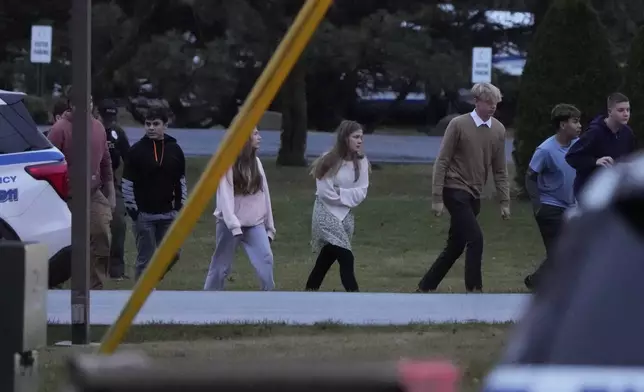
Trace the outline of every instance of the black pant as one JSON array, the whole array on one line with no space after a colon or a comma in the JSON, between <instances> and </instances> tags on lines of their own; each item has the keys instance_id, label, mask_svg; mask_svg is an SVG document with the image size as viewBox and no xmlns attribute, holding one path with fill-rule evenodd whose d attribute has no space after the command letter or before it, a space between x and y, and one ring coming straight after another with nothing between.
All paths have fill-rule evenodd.
<instances>
[{"instance_id":1,"label":"black pant","mask_svg":"<svg viewBox=\"0 0 644 392\"><path fill-rule=\"evenodd\" d=\"M444 205L450 215L450 226L446 246L419 283L419 290L426 292L435 290L456 261L463 253L467 247L465 263L465 286L467 291L482 290L482 275L481 268L483 249L483 235L477 220L480 209L480 200L463 190L444 188L443 195Z\"/></svg>"},{"instance_id":2,"label":"black pant","mask_svg":"<svg viewBox=\"0 0 644 392\"><path fill-rule=\"evenodd\" d=\"M546 272L552 267L551 262L557 239L559 235L563 222L564 208L546 204L542 204L535 216L536 221L546 250L546 257L534 273L528 277L529 282L531 286L536 288Z\"/></svg>"},{"instance_id":3,"label":"black pant","mask_svg":"<svg viewBox=\"0 0 644 392\"><path fill-rule=\"evenodd\" d=\"M112 237L110 253L109 274L111 278L120 278L125 276L125 263L124 259L125 247L125 239L127 231L126 220L126 212L123 199L119 191L117 191L116 208L113 213L113 217L111 223L111 233Z\"/></svg>"},{"instance_id":4,"label":"black pant","mask_svg":"<svg viewBox=\"0 0 644 392\"><path fill-rule=\"evenodd\" d=\"M306 290L310 290L317 291L320 287L324 279L326 274L335 261L337 260L340 266L340 275L342 284L347 292L355 292L359 291L358 284L356 280L354 269L354 258L353 254L350 250L333 245L327 244L321 250L317 258L316 263L309 276L306 285Z\"/></svg>"}]
</instances>

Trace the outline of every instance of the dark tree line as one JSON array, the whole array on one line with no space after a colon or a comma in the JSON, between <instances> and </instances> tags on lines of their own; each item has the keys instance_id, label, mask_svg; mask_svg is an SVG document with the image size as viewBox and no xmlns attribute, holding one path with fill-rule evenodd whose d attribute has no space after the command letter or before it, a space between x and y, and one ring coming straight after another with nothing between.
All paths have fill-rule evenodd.
<instances>
[{"instance_id":1,"label":"dark tree line","mask_svg":"<svg viewBox=\"0 0 644 392\"><path fill-rule=\"evenodd\" d=\"M533 11L537 27L545 22L547 9L554 0L454 0L450 2L431 0L336 0L308 48L282 88L272 107L283 114L283 132L279 163L286 165L303 165L307 128L330 130L343 118L351 115L357 99L357 89L367 92L389 89L398 97L366 122L370 132L388 121L391 114L411 93L423 92L429 103L454 94L458 89L469 85L471 46L511 47L524 52L532 43L533 27L525 24L501 26L486 19L486 10ZM181 98L189 93L211 103L224 113L223 126L233 118L239 101L244 98L302 5L304 0L157 0L149 2L118 0L93 0L92 84L96 97L122 97L133 93L139 79L147 79L157 87L160 94L177 108ZM0 88L12 88L17 75L23 75L27 91L34 91L34 68L28 61L30 26L38 22L54 26L54 63L47 67L47 86L70 81L70 0L52 2L44 0L4 0L0 13L0 32L5 44L0 50ZM618 64L627 60L631 39L644 12L642 2L628 2L591 0L608 31L610 50ZM508 82L506 96L517 95L511 91L519 82L495 75L497 84Z\"/></svg>"},{"instance_id":2,"label":"dark tree line","mask_svg":"<svg viewBox=\"0 0 644 392\"><path fill-rule=\"evenodd\" d=\"M635 40L631 36L636 30L629 33L630 37L622 47L614 44L615 35L626 33L608 28L602 21L602 14L586 0L554 0L540 21L528 52L527 62L521 79L515 128L515 143L514 160L516 164L517 184L523 190L523 178L535 148L554 132L548 121L551 109L558 103L567 103L575 105L582 111L582 125L586 127L592 118L606 112L606 98L611 92L622 91L629 95L634 114L631 123L639 138L644 141L644 91L644 31L641 27ZM622 16L621 27L626 25L626 18Z\"/></svg>"}]
</instances>

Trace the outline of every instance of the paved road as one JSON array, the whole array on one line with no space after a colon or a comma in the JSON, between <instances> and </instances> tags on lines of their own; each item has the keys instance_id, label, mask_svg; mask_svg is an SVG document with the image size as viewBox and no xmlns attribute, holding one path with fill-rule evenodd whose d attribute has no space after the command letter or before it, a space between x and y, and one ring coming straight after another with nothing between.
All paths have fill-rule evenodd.
<instances>
[{"instance_id":1,"label":"paved road","mask_svg":"<svg viewBox=\"0 0 644 392\"><path fill-rule=\"evenodd\" d=\"M224 323L280 323L310 325L317 323L332 322L349 325L407 325L413 323L468 323L472 322L495 323L518 321L530 299L530 294L427 294L300 292L238 292L170 291L156 290L152 294L135 320L135 324L158 323L190 325ZM108 325L115 321L131 293L128 289L116 291L94 291L91 295L91 324ZM49 323L70 324L71 316L70 294L69 290L49 290L47 310Z\"/></svg>"},{"instance_id":2,"label":"paved road","mask_svg":"<svg viewBox=\"0 0 644 392\"><path fill-rule=\"evenodd\" d=\"M371 161L376 162L409 163L431 163L435 160L442 137L419 136L367 135L365 139L365 150ZM211 155L215 151L225 132L224 130L182 129L171 129L167 133L176 137L187 155L198 156ZM335 137L332 133L308 132L307 158L315 158L332 147ZM259 155L267 157L276 157L280 143L280 136L279 131L262 130L262 149ZM129 138L132 142L137 140L145 133L139 128L125 128ZM512 140L506 140L506 155L509 163L511 160Z\"/></svg>"},{"instance_id":3,"label":"paved road","mask_svg":"<svg viewBox=\"0 0 644 392\"><path fill-rule=\"evenodd\" d=\"M420 135L416 136L367 135L365 139L365 149L367 154L372 162L395 163L433 163L436 157L442 137ZM213 154L224 135L226 131L218 129L169 129L168 133L176 138L188 156L209 156ZM335 135L331 133L319 132L309 132L306 156L310 159L315 158L331 148L335 140ZM273 157L277 156L280 143L280 131L262 130L263 141L260 155L264 157ZM128 138L132 143L140 139L144 133L143 128L125 127ZM508 162L512 162L512 139L507 139L506 144L506 158ZM42 131L48 127L39 127Z\"/></svg>"}]
</instances>

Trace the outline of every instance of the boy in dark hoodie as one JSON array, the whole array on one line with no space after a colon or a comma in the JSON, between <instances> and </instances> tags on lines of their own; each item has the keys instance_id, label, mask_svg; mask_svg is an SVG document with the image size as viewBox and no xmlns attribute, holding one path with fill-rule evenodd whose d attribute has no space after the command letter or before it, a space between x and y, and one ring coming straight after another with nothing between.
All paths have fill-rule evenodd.
<instances>
[{"instance_id":1,"label":"boy in dark hoodie","mask_svg":"<svg viewBox=\"0 0 644 392\"><path fill-rule=\"evenodd\" d=\"M171 224L186 201L187 189L185 176L186 168L185 155L174 137L164 134L167 128L168 118L164 110L159 108L153 108L148 111L145 122L146 135L131 147L125 161L122 182L122 190L126 211L132 219L138 253L135 268L135 280L140 277Z\"/></svg>"},{"instance_id":2,"label":"boy in dark hoodie","mask_svg":"<svg viewBox=\"0 0 644 392\"><path fill-rule=\"evenodd\" d=\"M576 176L574 184L574 191L577 201L586 183L598 168L611 166L618 160L630 154L636 150L636 140L633 132L627 124L630 118L630 106L629 99L622 93L612 93L607 100L608 116L600 115L593 120L586 131L582 133L578 141L571 147L566 156L567 163L576 170Z\"/></svg>"}]
</instances>

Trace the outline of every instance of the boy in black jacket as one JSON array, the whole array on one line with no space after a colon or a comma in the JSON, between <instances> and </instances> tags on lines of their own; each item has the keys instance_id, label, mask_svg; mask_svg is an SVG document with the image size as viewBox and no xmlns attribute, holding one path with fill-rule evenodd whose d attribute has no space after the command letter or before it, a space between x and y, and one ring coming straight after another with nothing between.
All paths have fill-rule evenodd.
<instances>
[{"instance_id":1,"label":"boy in black jacket","mask_svg":"<svg viewBox=\"0 0 644 392\"><path fill-rule=\"evenodd\" d=\"M636 139L633 132L627 124L630 118L630 106L629 99L621 93L613 93L607 98L608 116L600 115L593 120L587 130L582 133L578 141L571 147L566 156L567 163L577 171L574 186L575 197L579 202L579 197L586 183L598 168L612 166L614 162L636 151Z\"/></svg>"},{"instance_id":2,"label":"boy in black jacket","mask_svg":"<svg viewBox=\"0 0 644 392\"><path fill-rule=\"evenodd\" d=\"M168 118L164 110L155 108L148 111L145 122L146 135L130 148L125 164L122 183L122 187L126 210L134 222L134 229L138 254L136 262L135 278L138 279L148 264L156 248L159 244L187 198L187 188L185 176L186 166L184 153L173 137L165 134Z\"/></svg>"}]
</instances>

